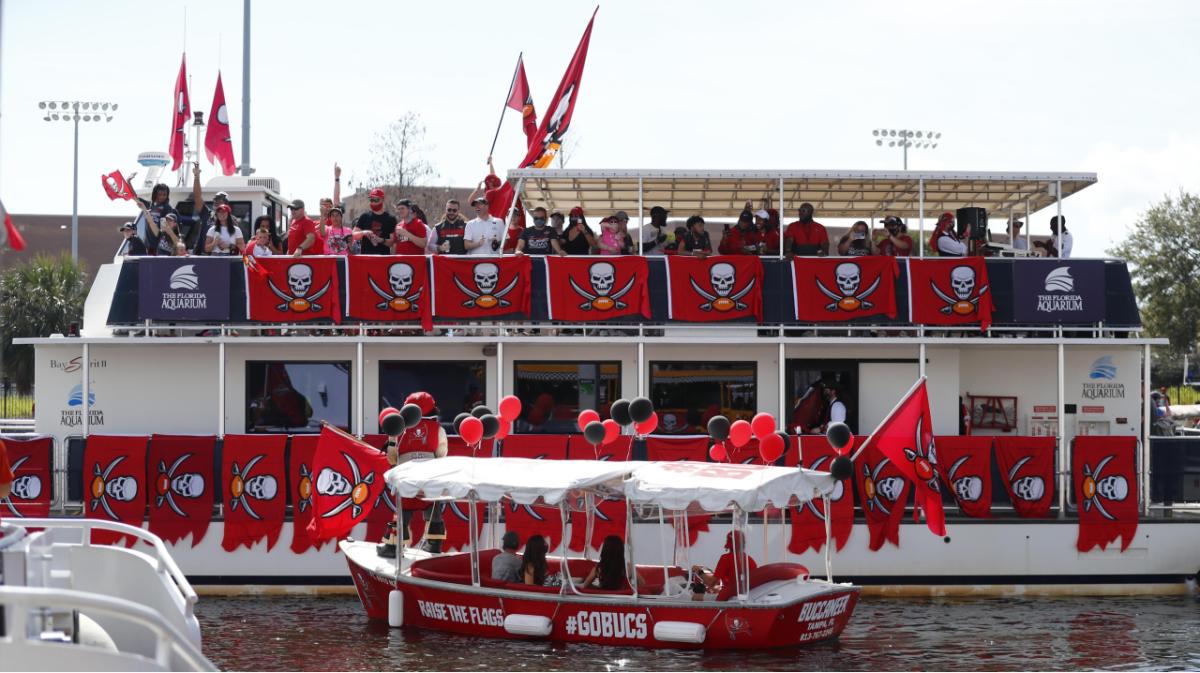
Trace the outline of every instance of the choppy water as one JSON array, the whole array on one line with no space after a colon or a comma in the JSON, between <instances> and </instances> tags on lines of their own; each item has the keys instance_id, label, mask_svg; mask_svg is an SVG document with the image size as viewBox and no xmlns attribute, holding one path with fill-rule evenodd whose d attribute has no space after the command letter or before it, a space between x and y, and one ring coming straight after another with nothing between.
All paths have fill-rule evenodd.
<instances>
[{"instance_id":1,"label":"choppy water","mask_svg":"<svg viewBox=\"0 0 1200 673\"><path fill-rule=\"evenodd\" d=\"M664 671L731 670L1200 670L1200 601L1191 598L1003 599L863 599L841 640L811 647L758 652L708 653L492 640L408 629L400 631L366 619L356 597L202 598L197 609L203 632L205 654L224 670L660 670Z\"/></svg>"}]
</instances>

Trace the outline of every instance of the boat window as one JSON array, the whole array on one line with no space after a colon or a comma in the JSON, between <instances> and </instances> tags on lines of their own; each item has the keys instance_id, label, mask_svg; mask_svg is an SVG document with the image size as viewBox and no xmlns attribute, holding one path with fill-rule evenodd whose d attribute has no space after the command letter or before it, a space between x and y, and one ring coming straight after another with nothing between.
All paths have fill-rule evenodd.
<instances>
[{"instance_id":1,"label":"boat window","mask_svg":"<svg viewBox=\"0 0 1200 673\"><path fill-rule=\"evenodd\" d=\"M409 394L416 391L429 392L437 402L440 413L440 421L447 430L451 431L454 419L459 413L470 410L485 401L486 381L486 362L482 360L474 361L380 361L379 366L379 405L381 409L388 406L400 408Z\"/></svg>"},{"instance_id":2,"label":"boat window","mask_svg":"<svg viewBox=\"0 0 1200 673\"><path fill-rule=\"evenodd\" d=\"M859 431L859 367L862 361L856 360L826 360L788 359L786 363L786 383L789 401L788 429L793 432L798 425L810 432L829 421L830 407L826 391L833 388L844 405L847 423L853 431ZM916 362L898 361L901 366L915 366Z\"/></svg>"},{"instance_id":3,"label":"boat window","mask_svg":"<svg viewBox=\"0 0 1200 673\"><path fill-rule=\"evenodd\" d=\"M720 362L658 361L650 363L650 397L659 416L659 432L679 434L707 434L707 421L714 416L723 414L731 420L751 419L757 410L756 387L756 362Z\"/></svg>"},{"instance_id":4,"label":"boat window","mask_svg":"<svg viewBox=\"0 0 1200 673\"><path fill-rule=\"evenodd\" d=\"M246 393L245 424L247 433L287 433L292 434L319 433L322 420L348 431L350 414L350 361L247 361L246 366Z\"/></svg>"},{"instance_id":5,"label":"boat window","mask_svg":"<svg viewBox=\"0 0 1200 673\"><path fill-rule=\"evenodd\" d=\"M603 417L608 417L608 406L620 396L621 363L617 362L586 362L529 361L514 363L514 393L522 401L522 412L513 429L515 433L579 434L576 419L582 409L595 409Z\"/></svg>"}]
</instances>

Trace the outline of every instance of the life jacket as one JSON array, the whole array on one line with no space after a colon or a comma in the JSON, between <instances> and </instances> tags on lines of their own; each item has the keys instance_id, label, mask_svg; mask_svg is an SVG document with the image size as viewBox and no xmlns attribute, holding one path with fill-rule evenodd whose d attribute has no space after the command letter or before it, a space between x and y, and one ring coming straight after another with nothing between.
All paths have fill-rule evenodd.
<instances>
[{"instance_id":1,"label":"life jacket","mask_svg":"<svg viewBox=\"0 0 1200 673\"><path fill-rule=\"evenodd\" d=\"M397 465L413 460L432 459L436 457L436 451L439 443L440 423L437 418L423 418L416 426L407 430L399 440Z\"/></svg>"}]
</instances>

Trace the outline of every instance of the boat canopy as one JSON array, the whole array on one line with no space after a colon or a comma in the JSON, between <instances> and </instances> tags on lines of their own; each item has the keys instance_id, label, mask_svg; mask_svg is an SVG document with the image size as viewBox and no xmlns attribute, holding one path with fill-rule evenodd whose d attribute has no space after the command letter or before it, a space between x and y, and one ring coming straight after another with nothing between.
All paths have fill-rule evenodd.
<instances>
[{"instance_id":1,"label":"boat canopy","mask_svg":"<svg viewBox=\"0 0 1200 673\"><path fill-rule=\"evenodd\" d=\"M507 499L522 505L566 503L569 509L583 509L583 495L614 499L626 499L635 504L660 506L667 510L718 512L737 507L745 511L759 511L770 505L781 507L798 504L832 493L837 482L827 473L803 469L755 465L687 462L560 460L541 460L521 458L478 458L456 456L404 463L389 470L384 477L401 497L496 502Z\"/></svg>"}]
</instances>

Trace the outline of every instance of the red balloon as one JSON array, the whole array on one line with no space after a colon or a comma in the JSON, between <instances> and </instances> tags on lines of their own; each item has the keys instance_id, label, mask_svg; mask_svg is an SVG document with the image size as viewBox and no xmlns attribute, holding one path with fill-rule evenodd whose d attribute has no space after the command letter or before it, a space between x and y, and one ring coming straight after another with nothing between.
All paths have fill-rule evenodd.
<instances>
[{"instance_id":1,"label":"red balloon","mask_svg":"<svg viewBox=\"0 0 1200 673\"><path fill-rule=\"evenodd\" d=\"M512 426L510 421L502 419L497 434L495 435L495 439L502 440L506 438L511 431Z\"/></svg>"},{"instance_id":2,"label":"red balloon","mask_svg":"<svg viewBox=\"0 0 1200 673\"><path fill-rule=\"evenodd\" d=\"M592 422L599 421L601 416L594 410L588 409L580 412L578 416L577 423L581 433L587 425Z\"/></svg>"},{"instance_id":3,"label":"red balloon","mask_svg":"<svg viewBox=\"0 0 1200 673\"><path fill-rule=\"evenodd\" d=\"M773 433L760 439L760 443L759 452L760 456L765 463L773 463L779 459L783 454L785 449L785 444L782 437Z\"/></svg>"},{"instance_id":4,"label":"red balloon","mask_svg":"<svg viewBox=\"0 0 1200 673\"><path fill-rule=\"evenodd\" d=\"M480 419L472 416L464 419L460 425L459 430L460 436L466 444L471 445L477 444L481 440L483 433L483 425Z\"/></svg>"},{"instance_id":5,"label":"red balloon","mask_svg":"<svg viewBox=\"0 0 1200 673\"><path fill-rule=\"evenodd\" d=\"M765 412L760 412L754 416L751 422L751 426L754 436L760 440L764 439L775 432L776 426L774 417Z\"/></svg>"},{"instance_id":6,"label":"red balloon","mask_svg":"<svg viewBox=\"0 0 1200 673\"><path fill-rule=\"evenodd\" d=\"M657 429L659 421L657 412L652 412L650 418L640 423L635 424L635 432L639 435L643 436L651 434Z\"/></svg>"},{"instance_id":7,"label":"red balloon","mask_svg":"<svg viewBox=\"0 0 1200 673\"><path fill-rule=\"evenodd\" d=\"M621 427L615 420L609 419L605 419L602 423L605 429L605 435L602 444L607 444L612 442L620 435Z\"/></svg>"},{"instance_id":8,"label":"red balloon","mask_svg":"<svg viewBox=\"0 0 1200 673\"><path fill-rule=\"evenodd\" d=\"M383 426L385 417L392 415L397 415L400 413L399 410L393 407L386 407L380 411L379 418L379 425Z\"/></svg>"},{"instance_id":9,"label":"red balloon","mask_svg":"<svg viewBox=\"0 0 1200 673\"><path fill-rule=\"evenodd\" d=\"M717 441L713 444L709 451L709 455L712 460L716 462L725 462L729 456L724 442Z\"/></svg>"},{"instance_id":10,"label":"red balloon","mask_svg":"<svg viewBox=\"0 0 1200 673\"><path fill-rule=\"evenodd\" d=\"M740 448L748 443L752 435L752 431L751 424L744 420L738 420L730 425L729 437L728 441L736 448Z\"/></svg>"},{"instance_id":11,"label":"red balloon","mask_svg":"<svg viewBox=\"0 0 1200 673\"><path fill-rule=\"evenodd\" d=\"M509 395L501 399L499 405L500 419L507 421L512 421L518 418L521 414L522 406L520 399L513 395Z\"/></svg>"}]
</instances>

